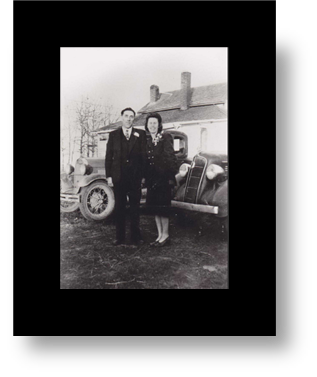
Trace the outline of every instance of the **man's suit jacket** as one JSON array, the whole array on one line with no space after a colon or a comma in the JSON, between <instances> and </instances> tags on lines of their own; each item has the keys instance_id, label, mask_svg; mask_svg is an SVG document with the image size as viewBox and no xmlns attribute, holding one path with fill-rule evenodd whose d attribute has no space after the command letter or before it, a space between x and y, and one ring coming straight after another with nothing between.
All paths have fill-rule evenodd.
<instances>
[{"instance_id":1,"label":"man's suit jacket","mask_svg":"<svg viewBox=\"0 0 317 377\"><path fill-rule=\"evenodd\" d=\"M124 163L128 163L129 176L133 185L140 186L141 179L145 177L146 159L146 133L142 130L132 128L132 130L129 142L129 151L127 159ZM125 137L123 134L122 127L110 133L106 151L105 167L106 173L106 178L111 177L114 185L119 184L122 180L122 162L123 164L121 153L121 137Z\"/></svg>"}]
</instances>

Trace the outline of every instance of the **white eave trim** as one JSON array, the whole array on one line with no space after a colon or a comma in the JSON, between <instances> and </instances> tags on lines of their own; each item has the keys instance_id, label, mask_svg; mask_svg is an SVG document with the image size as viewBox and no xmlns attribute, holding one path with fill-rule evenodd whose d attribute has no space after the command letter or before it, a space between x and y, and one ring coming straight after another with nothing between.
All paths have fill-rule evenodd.
<instances>
[{"instance_id":1,"label":"white eave trim","mask_svg":"<svg viewBox=\"0 0 317 377\"><path fill-rule=\"evenodd\" d=\"M227 118L224 118L220 119L213 119L201 120L193 121L177 122L163 123L164 128L174 128L178 127L191 125L196 126L194 125L208 124L218 122L227 122Z\"/></svg>"},{"instance_id":2,"label":"white eave trim","mask_svg":"<svg viewBox=\"0 0 317 377\"><path fill-rule=\"evenodd\" d=\"M198 125L211 123L218 122L227 122L227 118L224 118L220 119L212 119L192 121L177 122L163 123L163 125L165 129L170 128L175 128L175 126L179 126L177 127L188 125ZM106 130L96 131L96 134L102 134L111 132L113 129L111 130ZM134 128L144 129L142 128L144 127L138 126Z\"/></svg>"}]
</instances>

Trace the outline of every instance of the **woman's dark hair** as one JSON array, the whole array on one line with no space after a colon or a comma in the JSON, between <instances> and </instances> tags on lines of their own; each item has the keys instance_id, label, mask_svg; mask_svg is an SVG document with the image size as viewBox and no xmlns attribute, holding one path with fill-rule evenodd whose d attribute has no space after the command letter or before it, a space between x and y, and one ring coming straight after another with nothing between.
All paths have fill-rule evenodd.
<instances>
[{"instance_id":1,"label":"woman's dark hair","mask_svg":"<svg viewBox=\"0 0 317 377\"><path fill-rule=\"evenodd\" d=\"M130 108L126 108L121 111L121 115L123 115L125 111L132 111L134 114L135 117L135 112L132 108L128 107Z\"/></svg>"},{"instance_id":2,"label":"woman's dark hair","mask_svg":"<svg viewBox=\"0 0 317 377\"><path fill-rule=\"evenodd\" d=\"M155 113L149 113L146 118L145 125L145 129L148 133L149 132L148 127L148 122L149 118L155 118L157 119L159 124L158 127L158 133L160 133L162 131L163 127L162 123L162 119L160 115L161 114Z\"/></svg>"}]
</instances>

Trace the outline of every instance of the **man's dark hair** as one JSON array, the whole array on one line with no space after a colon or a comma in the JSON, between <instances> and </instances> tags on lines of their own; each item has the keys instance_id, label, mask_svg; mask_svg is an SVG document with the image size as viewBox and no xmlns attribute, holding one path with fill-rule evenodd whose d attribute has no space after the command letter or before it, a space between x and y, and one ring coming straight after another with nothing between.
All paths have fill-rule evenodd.
<instances>
[{"instance_id":1,"label":"man's dark hair","mask_svg":"<svg viewBox=\"0 0 317 377\"><path fill-rule=\"evenodd\" d=\"M126 108L121 111L121 117L123 115L125 111L132 111L134 114L135 117L135 112L132 108L128 107L130 108Z\"/></svg>"},{"instance_id":2,"label":"man's dark hair","mask_svg":"<svg viewBox=\"0 0 317 377\"><path fill-rule=\"evenodd\" d=\"M158 133L160 133L162 131L163 127L162 123L162 119L160 115L161 114L155 113L149 113L146 118L145 125L145 129L148 133L149 132L148 127L148 122L149 118L156 118L158 121Z\"/></svg>"}]
</instances>

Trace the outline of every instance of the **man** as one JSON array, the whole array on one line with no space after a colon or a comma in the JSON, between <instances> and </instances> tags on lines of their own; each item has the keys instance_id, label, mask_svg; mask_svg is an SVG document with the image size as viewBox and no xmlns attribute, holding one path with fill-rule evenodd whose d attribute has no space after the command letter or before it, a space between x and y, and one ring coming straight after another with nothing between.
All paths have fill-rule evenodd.
<instances>
[{"instance_id":1,"label":"man","mask_svg":"<svg viewBox=\"0 0 317 377\"><path fill-rule=\"evenodd\" d=\"M110 133L107 146L105 164L106 176L109 186L114 187L115 201L116 231L116 239L113 243L114 246L125 243L125 224L127 195L129 198L131 226L131 238L132 244L138 245L142 240L139 224L139 210L141 195L141 183L144 182L146 158L146 135L145 131L133 128L132 126L135 115L134 109L126 108L121 113L122 127Z\"/></svg>"}]
</instances>

